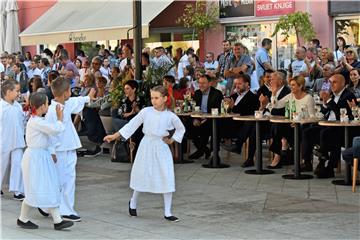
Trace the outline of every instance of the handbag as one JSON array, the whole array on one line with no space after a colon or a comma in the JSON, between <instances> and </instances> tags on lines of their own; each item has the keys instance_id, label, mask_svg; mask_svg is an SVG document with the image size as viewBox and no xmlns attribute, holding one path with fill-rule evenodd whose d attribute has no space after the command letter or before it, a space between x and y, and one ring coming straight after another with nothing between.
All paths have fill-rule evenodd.
<instances>
[{"instance_id":1,"label":"handbag","mask_svg":"<svg viewBox=\"0 0 360 240\"><path fill-rule=\"evenodd\" d=\"M119 162L130 163L130 151L129 146L127 141L119 141L117 140L113 146L112 148L111 155L111 161L114 162Z\"/></svg>"}]
</instances>

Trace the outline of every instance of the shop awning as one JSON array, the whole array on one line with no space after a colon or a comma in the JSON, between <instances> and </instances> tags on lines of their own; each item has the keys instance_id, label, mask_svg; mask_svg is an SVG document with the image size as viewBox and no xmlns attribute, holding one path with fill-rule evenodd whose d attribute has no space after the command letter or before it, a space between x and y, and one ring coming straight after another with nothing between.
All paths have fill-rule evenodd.
<instances>
[{"instance_id":1,"label":"shop awning","mask_svg":"<svg viewBox=\"0 0 360 240\"><path fill-rule=\"evenodd\" d=\"M87 0L69 1L63 1L59 0L56 4L45 13L19 35L20 37L22 46L42 44L51 44L75 42L82 42L106 40L126 39L128 30L133 27L133 15L132 6L133 4L131 0L121 1L107 0L91 1ZM149 23L170 4L173 0L142 0L142 37L146 39L149 35ZM129 37L132 38L132 29L129 33Z\"/></svg>"}]
</instances>

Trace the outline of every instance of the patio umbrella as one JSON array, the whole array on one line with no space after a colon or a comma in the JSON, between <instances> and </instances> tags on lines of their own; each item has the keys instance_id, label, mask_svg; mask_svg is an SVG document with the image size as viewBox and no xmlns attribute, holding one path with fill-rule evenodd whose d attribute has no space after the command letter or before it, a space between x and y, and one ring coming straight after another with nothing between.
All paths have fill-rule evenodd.
<instances>
[{"instance_id":1,"label":"patio umbrella","mask_svg":"<svg viewBox=\"0 0 360 240\"><path fill-rule=\"evenodd\" d=\"M6 3L6 9L5 7L6 15L6 29L5 42L4 49L10 53L20 51L19 27L18 18L18 8L16 0L7 0Z\"/></svg>"},{"instance_id":2,"label":"patio umbrella","mask_svg":"<svg viewBox=\"0 0 360 240\"><path fill-rule=\"evenodd\" d=\"M5 9L6 1L0 1L0 52L1 54L4 50L5 40L6 20L6 14Z\"/></svg>"}]
</instances>

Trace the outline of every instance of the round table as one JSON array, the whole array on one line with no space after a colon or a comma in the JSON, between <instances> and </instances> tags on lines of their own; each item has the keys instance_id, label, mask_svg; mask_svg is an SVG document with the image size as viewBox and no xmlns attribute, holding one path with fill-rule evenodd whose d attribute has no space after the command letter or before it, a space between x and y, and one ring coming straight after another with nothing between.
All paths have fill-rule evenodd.
<instances>
[{"instance_id":1,"label":"round table","mask_svg":"<svg viewBox=\"0 0 360 240\"><path fill-rule=\"evenodd\" d=\"M184 159L184 156L182 146L183 143L175 143L178 145L179 157L178 161L173 162L176 164L182 164L193 163L194 161L192 160ZM187 113L182 112L180 113L176 113L176 114L181 120L186 117L190 117L194 112L185 112ZM184 139L183 140L184 142Z\"/></svg>"},{"instance_id":2,"label":"round table","mask_svg":"<svg viewBox=\"0 0 360 240\"><path fill-rule=\"evenodd\" d=\"M319 119L313 118L300 120L298 121L287 119L274 118L269 121L273 123L288 124L293 124L294 132L294 174L287 174L282 176L282 178L287 179L300 180L313 178L313 176L311 175L305 174L301 174L300 167L300 142L299 135L300 125L315 123L319 122Z\"/></svg>"},{"instance_id":3,"label":"round table","mask_svg":"<svg viewBox=\"0 0 360 240\"><path fill-rule=\"evenodd\" d=\"M226 114L216 115L201 113L194 113L196 114L191 114L191 117L194 118L211 119L212 121L212 139L213 155L211 161L207 164L203 164L202 166L206 168L224 168L231 167L227 164L221 163L218 154L218 149L217 140L218 136L217 135L217 120L220 119L232 118L239 115L235 114Z\"/></svg>"},{"instance_id":4,"label":"round table","mask_svg":"<svg viewBox=\"0 0 360 240\"><path fill-rule=\"evenodd\" d=\"M345 148L349 148L350 147L349 136L349 128L352 127L360 127L360 122L356 122L352 121L348 122L332 121L321 121L318 124L321 126L334 127L344 127L345 131L344 135L345 139L344 140L345 144ZM345 179L343 180L334 180L331 182L335 185L352 185L351 178L351 168L350 164L346 164L345 167ZM357 182L357 186L359 183L360 182Z\"/></svg>"},{"instance_id":5,"label":"round table","mask_svg":"<svg viewBox=\"0 0 360 240\"><path fill-rule=\"evenodd\" d=\"M269 121L270 117L255 118L255 117L251 115L249 116L241 116L233 117L233 120L238 121L254 121L256 125L256 169L246 170L245 173L250 174L255 174L259 175L270 174L274 173L274 171L265 169L262 168L262 145L260 132L260 128L261 122L265 122Z\"/></svg>"}]
</instances>

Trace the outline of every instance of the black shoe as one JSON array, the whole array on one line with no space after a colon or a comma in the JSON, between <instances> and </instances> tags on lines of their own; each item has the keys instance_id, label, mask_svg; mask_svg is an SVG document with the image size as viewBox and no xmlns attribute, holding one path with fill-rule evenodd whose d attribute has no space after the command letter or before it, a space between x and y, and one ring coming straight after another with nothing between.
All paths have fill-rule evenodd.
<instances>
[{"instance_id":1,"label":"black shoe","mask_svg":"<svg viewBox=\"0 0 360 240\"><path fill-rule=\"evenodd\" d=\"M25 222L27 223L20 221L22 220L17 219L17 224L18 226L23 228L26 229L38 229L38 225L35 224L30 221Z\"/></svg>"},{"instance_id":2,"label":"black shoe","mask_svg":"<svg viewBox=\"0 0 360 240\"><path fill-rule=\"evenodd\" d=\"M84 157L95 157L101 154L102 152L100 147L98 146L97 145L95 150L89 150L84 153Z\"/></svg>"},{"instance_id":3,"label":"black shoe","mask_svg":"<svg viewBox=\"0 0 360 240\"><path fill-rule=\"evenodd\" d=\"M21 194L15 195L14 193L13 199L19 201L23 201L25 197L23 194Z\"/></svg>"},{"instance_id":4,"label":"black shoe","mask_svg":"<svg viewBox=\"0 0 360 240\"><path fill-rule=\"evenodd\" d=\"M321 168L318 173L317 176L318 178L323 179L327 178L331 178L335 177L334 171L333 168L329 167L324 167L326 168Z\"/></svg>"},{"instance_id":5,"label":"black shoe","mask_svg":"<svg viewBox=\"0 0 360 240\"><path fill-rule=\"evenodd\" d=\"M311 172L313 171L313 167L311 163L306 163L308 164L301 164L300 169L301 172Z\"/></svg>"},{"instance_id":6,"label":"black shoe","mask_svg":"<svg viewBox=\"0 0 360 240\"><path fill-rule=\"evenodd\" d=\"M204 155L204 152L202 151L198 151L200 150L197 151L189 156L189 159L198 159Z\"/></svg>"},{"instance_id":7,"label":"black shoe","mask_svg":"<svg viewBox=\"0 0 360 240\"><path fill-rule=\"evenodd\" d=\"M254 166L254 161L251 159L249 159L245 161L241 166L243 168L251 167Z\"/></svg>"},{"instance_id":8,"label":"black shoe","mask_svg":"<svg viewBox=\"0 0 360 240\"><path fill-rule=\"evenodd\" d=\"M3 195L3 191L1 189L1 195Z\"/></svg>"},{"instance_id":9,"label":"black shoe","mask_svg":"<svg viewBox=\"0 0 360 240\"><path fill-rule=\"evenodd\" d=\"M285 150L281 150L280 156L280 160L282 164L282 165L289 166L287 165L292 165L294 164L293 155L293 151L289 149Z\"/></svg>"},{"instance_id":10,"label":"black shoe","mask_svg":"<svg viewBox=\"0 0 360 240\"><path fill-rule=\"evenodd\" d=\"M172 222L177 222L180 220L178 218L174 216L170 216L168 217L164 216L165 219Z\"/></svg>"},{"instance_id":11,"label":"black shoe","mask_svg":"<svg viewBox=\"0 0 360 240\"><path fill-rule=\"evenodd\" d=\"M110 149L107 148L103 148L103 154L110 154Z\"/></svg>"},{"instance_id":12,"label":"black shoe","mask_svg":"<svg viewBox=\"0 0 360 240\"><path fill-rule=\"evenodd\" d=\"M314 174L317 175L319 174L320 170L321 169L325 168L325 164L327 160L328 159L326 159L322 157L320 159L319 157L319 162L314 171Z\"/></svg>"},{"instance_id":13,"label":"black shoe","mask_svg":"<svg viewBox=\"0 0 360 240\"><path fill-rule=\"evenodd\" d=\"M74 223L71 221L67 221L63 220L62 222L55 224L54 225L54 229L56 230L60 230L65 228L69 228L69 227L73 226Z\"/></svg>"},{"instance_id":14,"label":"black shoe","mask_svg":"<svg viewBox=\"0 0 360 240\"><path fill-rule=\"evenodd\" d=\"M272 166L270 165L266 167L269 169L278 169L282 168L282 164L280 160L277 164L278 165Z\"/></svg>"},{"instance_id":15,"label":"black shoe","mask_svg":"<svg viewBox=\"0 0 360 240\"><path fill-rule=\"evenodd\" d=\"M38 208L39 213L43 216L46 217L50 216L48 215L50 214L45 212L40 208Z\"/></svg>"},{"instance_id":16,"label":"black shoe","mask_svg":"<svg viewBox=\"0 0 360 240\"><path fill-rule=\"evenodd\" d=\"M129 215L132 216L137 216L137 212L136 209L131 209L130 206L130 200L129 203Z\"/></svg>"},{"instance_id":17,"label":"black shoe","mask_svg":"<svg viewBox=\"0 0 360 240\"><path fill-rule=\"evenodd\" d=\"M62 216L63 220L66 220L74 222L79 222L81 221L81 217L80 216L72 215L62 215L61 218Z\"/></svg>"},{"instance_id":18,"label":"black shoe","mask_svg":"<svg viewBox=\"0 0 360 240\"><path fill-rule=\"evenodd\" d=\"M224 150L238 154L241 154L241 152L236 144L233 144L229 146L223 145L225 146L222 146Z\"/></svg>"}]
</instances>

